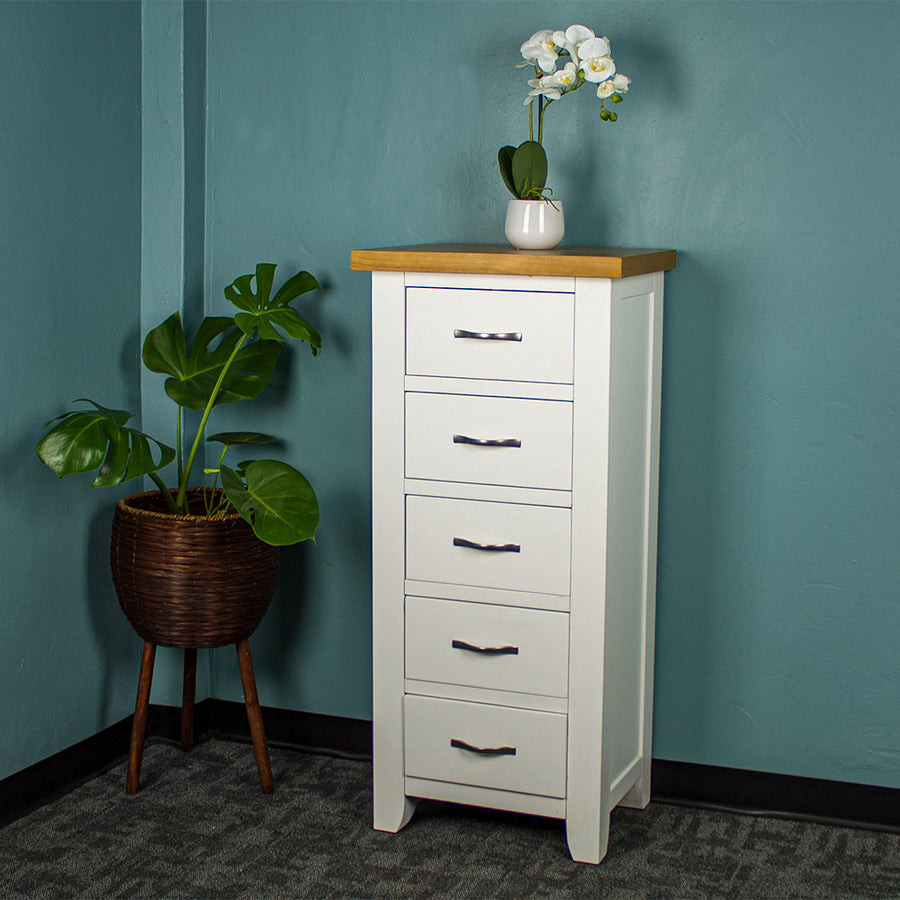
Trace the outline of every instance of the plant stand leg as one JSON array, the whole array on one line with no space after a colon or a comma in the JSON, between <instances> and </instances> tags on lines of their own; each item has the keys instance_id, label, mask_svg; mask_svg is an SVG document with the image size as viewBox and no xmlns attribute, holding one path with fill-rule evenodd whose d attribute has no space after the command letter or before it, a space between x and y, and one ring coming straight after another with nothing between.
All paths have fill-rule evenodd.
<instances>
[{"instance_id":1,"label":"plant stand leg","mask_svg":"<svg viewBox=\"0 0 900 900\"><path fill-rule=\"evenodd\" d=\"M274 783L258 698L250 650L249 641L245 639L236 644L239 665L250 731L259 773L262 792L266 794L274 792Z\"/></svg>"},{"instance_id":2,"label":"plant stand leg","mask_svg":"<svg viewBox=\"0 0 900 900\"><path fill-rule=\"evenodd\" d=\"M197 648L186 648L184 659L183 692L181 723L181 750L186 751L192 750L194 741L194 726L195 692L197 664Z\"/></svg>"},{"instance_id":3,"label":"plant stand leg","mask_svg":"<svg viewBox=\"0 0 900 900\"><path fill-rule=\"evenodd\" d=\"M134 794L138 791L143 750L147 729L149 701L156 650L156 645L145 641L143 647L138 689L132 729L126 785L126 794Z\"/></svg>"}]
</instances>

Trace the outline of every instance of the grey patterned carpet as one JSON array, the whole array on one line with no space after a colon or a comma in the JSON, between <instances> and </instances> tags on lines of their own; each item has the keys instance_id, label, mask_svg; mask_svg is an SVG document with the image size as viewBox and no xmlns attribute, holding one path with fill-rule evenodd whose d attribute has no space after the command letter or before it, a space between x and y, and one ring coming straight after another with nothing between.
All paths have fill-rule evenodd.
<instances>
[{"instance_id":1,"label":"grey patterned carpet","mask_svg":"<svg viewBox=\"0 0 900 900\"><path fill-rule=\"evenodd\" d=\"M0 898L586 898L900 898L900 835L653 804L645 811L615 810L609 852L601 866L578 865L567 857L563 825L555 821L423 802L405 831L393 836L371 830L370 764L271 748L276 794L264 797L259 790L252 750L248 745L212 740L185 754L171 744L155 743L145 751L141 791L131 798L124 794L124 764L0 830Z\"/></svg>"}]
</instances>

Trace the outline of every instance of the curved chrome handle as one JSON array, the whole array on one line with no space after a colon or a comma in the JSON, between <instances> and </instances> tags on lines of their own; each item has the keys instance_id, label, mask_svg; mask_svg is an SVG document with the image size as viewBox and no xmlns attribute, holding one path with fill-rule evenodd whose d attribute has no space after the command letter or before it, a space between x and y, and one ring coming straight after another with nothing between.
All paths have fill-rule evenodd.
<instances>
[{"instance_id":1,"label":"curved chrome handle","mask_svg":"<svg viewBox=\"0 0 900 900\"><path fill-rule=\"evenodd\" d=\"M519 651L518 645L487 646L475 645L459 639L454 639L451 644L452 648L464 650L487 655L518 655Z\"/></svg>"},{"instance_id":2,"label":"curved chrome handle","mask_svg":"<svg viewBox=\"0 0 900 900\"><path fill-rule=\"evenodd\" d=\"M521 342L523 338L522 332L492 333L476 332L460 329L455 329L453 334L454 338L460 338L482 340L510 341Z\"/></svg>"},{"instance_id":3,"label":"curved chrome handle","mask_svg":"<svg viewBox=\"0 0 900 900\"><path fill-rule=\"evenodd\" d=\"M487 756L516 755L516 748L512 746L482 747L476 746L460 739L452 738L450 742L451 747L465 750L474 753Z\"/></svg>"},{"instance_id":4,"label":"curved chrome handle","mask_svg":"<svg viewBox=\"0 0 900 900\"><path fill-rule=\"evenodd\" d=\"M477 550L493 552L510 552L519 553L521 548L519 544L510 543L502 544L485 544L458 537L453 537L453 546L458 547L463 547Z\"/></svg>"},{"instance_id":5,"label":"curved chrome handle","mask_svg":"<svg viewBox=\"0 0 900 900\"><path fill-rule=\"evenodd\" d=\"M454 434L452 440L454 444L465 444L477 446L498 447L512 447L517 448L521 447L521 440L516 438L502 439L479 439L459 434Z\"/></svg>"}]
</instances>

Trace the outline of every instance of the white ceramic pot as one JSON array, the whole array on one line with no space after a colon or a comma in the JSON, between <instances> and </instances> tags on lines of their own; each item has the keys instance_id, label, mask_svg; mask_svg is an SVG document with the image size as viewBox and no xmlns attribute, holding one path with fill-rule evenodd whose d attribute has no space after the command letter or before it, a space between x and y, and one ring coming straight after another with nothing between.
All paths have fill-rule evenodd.
<instances>
[{"instance_id":1,"label":"white ceramic pot","mask_svg":"<svg viewBox=\"0 0 900 900\"><path fill-rule=\"evenodd\" d=\"M510 244L519 249L552 249L560 243L564 235L564 222L563 207L561 201L511 199L508 204L505 226L505 234Z\"/></svg>"}]
</instances>

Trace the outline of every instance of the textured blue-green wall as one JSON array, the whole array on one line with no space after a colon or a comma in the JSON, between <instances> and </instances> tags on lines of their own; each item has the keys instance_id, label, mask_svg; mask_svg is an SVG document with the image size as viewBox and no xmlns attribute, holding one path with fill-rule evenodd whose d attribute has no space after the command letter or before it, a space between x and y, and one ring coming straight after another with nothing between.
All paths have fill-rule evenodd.
<instances>
[{"instance_id":1,"label":"textured blue-green wall","mask_svg":"<svg viewBox=\"0 0 900 900\"><path fill-rule=\"evenodd\" d=\"M40 463L33 449L45 421L67 409L74 398L88 396L113 406L138 408L140 181L140 9L135 3L0 3L0 268L2 279L3 340L0 344L0 465L0 546L3 554L0 615L0 778L20 769L121 720L133 708L138 645L117 604L109 576L108 543L114 493L88 491L86 482L61 482Z\"/></svg>"},{"instance_id":2,"label":"textured blue-green wall","mask_svg":"<svg viewBox=\"0 0 900 900\"><path fill-rule=\"evenodd\" d=\"M634 83L615 126L600 125L595 101L585 90L549 110L546 139L555 194L566 202L569 244L675 247L680 267L667 278L662 450L655 756L900 786L898 492L898 169L900 129L892 46L900 29L900 5L890 3L508 2L212 2L208 18L207 273L210 308L218 309L223 285L262 258L315 271L329 288L306 308L323 332L327 351L316 361L299 352L288 385L259 424L285 436L285 454L305 468L320 491L324 517L318 544L287 553L282 591L254 642L264 703L349 716L369 716L369 341L367 275L348 271L351 248L434 241L501 242L505 195L493 163L500 144L525 139L524 72L514 68L520 43L536 29L581 22L612 38L615 58ZM233 662L222 657L213 681L221 695L240 698Z\"/></svg>"},{"instance_id":3,"label":"textured blue-green wall","mask_svg":"<svg viewBox=\"0 0 900 900\"><path fill-rule=\"evenodd\" d=\"M185 259L173 261L192 310L202 276L207 309L221 311L223 286L262 259L316 272L327 291L303 304L327 342L322 358L295 352L290 370L253 414L252 425L284 436L283 452L314 480L324 507L319 542L285 552L280 593L253 642L262 701L268 705L365 718L370 714L368 277L348 270L351 248L428 241L501 242L505 196L493 164L497 146L524 139L523 71L513 68L521 41L540 27L582 22L611 37L616 60L634 83L615 127L597 122L595 102L585 90L549 110L546 136L554 190L566 203L569 243L676 247L680 265L667 279L662 442L655 756L900 786L898 518L900 422L897 406L899 123L891 42L900 29L900 5L889 3L316 2L211 2L205 24L190 11L175 37L188 43L184 73L156 73L183 121L183 153L169 139L170 121L145 114L143 146L168 154L184 195L144 207L145 226L179 231ZM29 454L42 422L80 393L134 408L141 398L137 350L142 317L170 301L140 290L141 67L139 4L0 3L0 97L3 103L0 245L10 337L0 348L4 393L2 524L6 565L0 621L0 710L11 726L0 739L0 778L127 715L133 701L136 640L115 605L105 557L111 496L55 479ZM212 657L215 693L241 698L231 653ZM200 123L198 57L207 46L207 122ZM228 424L248 421L236 406ZM172 85L184 78L186 100Z\"/></svg>"}]
</instances>

